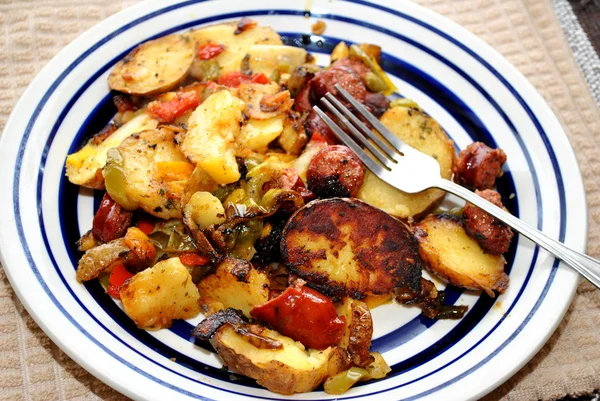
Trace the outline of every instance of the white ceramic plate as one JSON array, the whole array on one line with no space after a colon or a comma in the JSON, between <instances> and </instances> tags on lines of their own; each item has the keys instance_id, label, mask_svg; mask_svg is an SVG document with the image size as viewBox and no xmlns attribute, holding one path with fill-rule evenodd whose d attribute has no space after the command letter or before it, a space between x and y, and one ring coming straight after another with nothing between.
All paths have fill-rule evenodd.
<instances>
[{"instance_id":1,"label":"white ceramic plate","mask_svg":"<svg viewBox=\"0 0 600 401\"><path fill-rule=\"evenodd\" d=\"M305 44L316 53L327 54L338 40L375 43L384 47L383 66L393 76L403 95L414 99L443 126L461 149L478 138L505 150L509 159L499 188L504 195L517 194L506 202L513 213L576 249L586 248L586 206L580 174L570 145L558 121L529 83L500 55L464 29L438 15L409 2L384 0L319 1L312 5L312 18L305 17L304 0L288 1L152 1L134 6L100 23L69 45L45 67L21 98L6 127L0 147L1 191L0 243L3 265L17 294L36 321L61 348L93 374L126 395L140 400L281 398L246 379L231 380L214 354L190 339L191 322L178 322L172 329L149 333L137 329L95 281L84 286L76 283L74 271L77 261L74 241L91 226L96 195L67 183L63 168L66 155L76 149L88 135L100 129L114 114L106 82L110 68L134 46L148 39L189 28L247 16L274 27L292 43ZM520 236L508 254L511 287L495 301L479 294L448 288L449 301L470 305L469 313L460 321L431 321L419 316L418 310L390 304L373 310L375 325L373 349L382 352L394 371L384 380L360 384L338 399L475 399L494 389L527 362L551 335L570 303L579 277ZM304 37L317 16L327 23L324 37ZM329 399L328 395L320 390L291 397L297 399Z\"/></svg>"}]
</instances>

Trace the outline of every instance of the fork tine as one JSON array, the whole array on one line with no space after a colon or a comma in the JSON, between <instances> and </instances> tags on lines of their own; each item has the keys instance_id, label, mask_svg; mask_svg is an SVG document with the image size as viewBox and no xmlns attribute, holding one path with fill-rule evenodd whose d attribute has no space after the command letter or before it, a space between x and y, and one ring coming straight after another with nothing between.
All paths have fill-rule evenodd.
<instances>
[{"instance_id":1,"label":"fork tine","mask_svg":"<svg viewBox=\"0 0 600 401\"><path fill-rule=\"evenodd\" d=\"M370 151L372 155L378 159L380 163L390 168L391 168L394 162L396 161L386 158L386 155L372 145L348 120L348 119L343 116L328 100L328 98L322 98L321 100L324 105L335 115L337 119L343 123L346 128L351 131L354 136L355 141L358 141Z\"/></svg>"},{"instance_id":2,"label":"fork tine","mask_svg":"<svg viewBox=\"0 0 600 401\"><path fill-rule=\"evenodd\" d=\"M402 153L406 146L406 144L390 131L374 116L361 104L355 99L344 89L339 84L335 84L335 87L343 98L347 101L376 129L398 152Z\"/></svg>"},{"instance_id":3,"label":"fork tine","mask_svg":"<svg viewBox=\"0 0 600 401\"><path fill-rule=\"evenodd\" d=\"M377 174L382 171L386 171L386 168L377 163L354 141L327 115L317 106L312 107L319 116L338 137L344 144L350 148L365 165L370 170Z\"/></svg>"},{"instance_id":4,"label":"fork tine","mask_svg":"<svg viewBox=\"0 0 600 401\"><path fill-rule=\"evenodd\" d=\"M338 108L347 118L351 120L354 126L342 120L347 127L352 130L355 135L357 135L357 127L367 139L371 139L387 156L393 160L397 155L397 151L382 140L375 134L346 107L329 92L324 96ZM365 142L369 144L371 144L367 141Z\"/></svg>"}]
</instances>

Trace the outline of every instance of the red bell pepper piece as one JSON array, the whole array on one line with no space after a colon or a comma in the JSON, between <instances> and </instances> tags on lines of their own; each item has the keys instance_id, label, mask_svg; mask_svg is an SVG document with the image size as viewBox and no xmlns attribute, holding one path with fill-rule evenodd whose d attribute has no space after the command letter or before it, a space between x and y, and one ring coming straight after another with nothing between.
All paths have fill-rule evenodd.
<instances>
[{"instance_id":1,"label":"red bell pepper piece","mask_svg":"<svg viewBox=\"0 0 600 401\"><path fill-rule=\"evenodd\" d=\"M120 287L130 278L135 275L128 271L123 263L117 262L114 266L112 271L109 277L109 285L106 291L112 298L120 299Z\"/></svg>"},{"instance_id":2,"label":"red bell pepper piece","mask_svg":"<svg viewBox=\"0 0 600 401\"><path fill-rule=\"evenodd\" d=\"M339 317L331 300L325 296L316 291L304 286L289 287L279 296L262 305L254 307L250 312L251 316L267 323L276 330L289 337L304 344L307 348L322 349L338 344L345 328L345 317Z\"/></svg>"},{"instance_id":3,"label":"red bell pepper piece","mask_svg":"<svg viewBox=\"0 0 600 401\"><path fill-rule=\"evenodd\" d=\"M195 109L200 103L200 99L198 93L193 90L189 91L177 92L173 99L166 101L154 101L149 103L146 110L147 113L161 122L166 123L171 122L182 115L189 110Z\"/></svg>"},{"instance_id":4,"label":"red bell pepper piece","mask_svg":"<svg viewBox=\"0 0 600 401\"><path fill-rule=\"evenodd\" d=\"M209 258L202 256L197 253L191 252L185 252L180 255L179 258L181 262L182 263L186 265L193 266L201 266L205 264L209 261Z\"/></svg>"},{"instance_id":5,"label":"red bell pepper piece","mask_svg":"<svg viewBox=\"0 0 600 401\"><path fill-rule=\"evenodd\" d=\"M137 228L139 228L144 234L148 235L152 233L154 231L155 227L155 223L151 221L147 220L139 220L136 224Z\"/></svg>"},{"instance_id":6,"label":"red bell pepper piece","mask_svg":"<svg viewBox=\"0 0 600 401\"><path fill-rule=\"evenodd\" d=\"M265 74L261 73L252 75L247 75L241 72L230 72L225 74L218 79L218 84L230 87L238 88L241 83L247 83L249 82L261 84L266 84L270 82L268 78Z\"/></svg>"},{"instance_id":7,"label":"red bell pepper piece","mask_svg":"<svg viewBox=\"0 0 600 401\"><path fill-rule=\"evenodd\" d=\"M252 76L251 82L261 84L268 84L270 81L268 77L263 73L259 73Z\"/></svg>"},{"instance_id":8,"label":"red bell pepper piece","mask_svg":"<svg viewBox=\"0 0 600 401\"><path fill-rule=\"evenodd\" d=\"M221 53L225 50L224 46L217 44L208 43L200 46L198 46L197 52L199 59L204 60L209 60L215 57Z\"/></svg>"}]
</instances>

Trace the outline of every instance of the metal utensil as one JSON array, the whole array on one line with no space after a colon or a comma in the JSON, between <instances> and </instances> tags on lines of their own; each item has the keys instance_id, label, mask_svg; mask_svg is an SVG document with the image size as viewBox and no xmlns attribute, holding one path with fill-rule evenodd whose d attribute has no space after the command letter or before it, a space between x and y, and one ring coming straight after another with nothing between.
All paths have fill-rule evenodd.
<instances>
[{"instance_id":1,"label":"metal utensil","mask_svg":"<svg viewBox=\"0 0 600 401\"><path fill-rule=\"evenodd\" d=\"M323 104L344 126L352 134L352 138L317 106L312 107L346 146L352 150L370 171L389 184L407 193L416 193L431 188L438 188L453 194L478 207L505 223L561 260L574 269L600 289L600 262L584 254L578 252L553 239L467 189L441 177L438 163L435 159L407 145L389 130L361 104L337 83L335 87L343 99L350 103L357 112L374 128L380 133L380 137L329 92L320 100Z\"/></svg>"}]
</instances>

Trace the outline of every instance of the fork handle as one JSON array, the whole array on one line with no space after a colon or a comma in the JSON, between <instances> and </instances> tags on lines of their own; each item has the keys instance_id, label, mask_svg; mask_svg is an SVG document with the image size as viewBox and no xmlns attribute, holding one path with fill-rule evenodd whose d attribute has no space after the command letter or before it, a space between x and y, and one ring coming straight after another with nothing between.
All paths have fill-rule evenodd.
<instances>
[{"instance_id":1,"label":"fork handle","mask_svg":"<svg viewBox=\"0 0 600 401\"><path fill-rule=\"evenodd\" d=\"M521 234L537 244L574 269L598 288L600 288L600 262L582 253L576 251L553 239L514 216L467 189L446 179L442 179L436 187L451 193L482 209L505 223Z\"/></svg>"}]
</instances>

